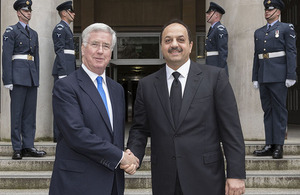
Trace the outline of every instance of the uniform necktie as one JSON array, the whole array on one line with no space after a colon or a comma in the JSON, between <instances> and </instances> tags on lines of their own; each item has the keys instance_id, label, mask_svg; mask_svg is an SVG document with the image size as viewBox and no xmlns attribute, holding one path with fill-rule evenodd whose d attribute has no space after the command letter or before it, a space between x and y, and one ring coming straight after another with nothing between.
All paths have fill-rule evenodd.
<instances>
[{"instance_id":1,"label":"uniform necktie","mask_svg":"<svg viewBox=\"0 0 300 195\"><path fill-rule=\"evenodd\" d=\"M177 128L178 123L179 119L180 109L181 111L182 97L182 93L181 84L178 78L179 78L180 74L179 72L173 72L172 74L174 78L171 88L170 95L170 100L172 113L175 126Z\"/></svg>"},{"instance_id":2,"label":"uniform necktie","mask_svg":"<svg viewBox=\"0 0 300 195\"><path fill-rule=\"evenodd\" d=\"M25 27L26 32L27 30L28 36L29 34L29 30L27 24Z\"/></svg>"},{"instance_id":3,"label":"uniform necktie","mask_svg":"<svg viewBox=\"0 0 300 195\"><path fill-rule=\"evenodd\" d=\"M211 33L212 27L210 27L208 33L209 35L210 31Z\"/></svg>"},{"instance_id":4,"label":"uniform necktie","mask_svg":"<svg viewBox=\"0 0 300 195\"><path fill-rule=\"evenodd\" d=\"M267 26L267 30L269 30L271 26L269 23Z\"/></svg>"},{"instance_id":5,"label":"uniform necktie","mask_svg":"<svg viewBox=\"0 0 300 195\"><path fill-rule=\"evenodd\" d=\"M104 79L100 76L98 76L96 80L97 80L97 88L100 95L106 108L108 115L109 116L110 116L109 113L107 102L105 92L102 86L102 79Z\"/></svg>"}]
</instances>

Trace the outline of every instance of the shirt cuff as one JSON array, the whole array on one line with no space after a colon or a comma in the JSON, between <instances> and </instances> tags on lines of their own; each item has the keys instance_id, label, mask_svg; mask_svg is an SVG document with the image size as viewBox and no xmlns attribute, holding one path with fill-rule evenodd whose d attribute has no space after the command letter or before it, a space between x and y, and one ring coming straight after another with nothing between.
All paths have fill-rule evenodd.
<instances>
[{"instance_id":1,"label":"shirt cuff","mask_svg":"<svg viewBox=\"0 0 300 195\"><path fill-rule=\"evenodd\" d=\"M124 157L124 152L122 152L122 156L118 164L116 165L115 169L117 169L117 168L123 159Z\"/></svg>"}]
</instances>

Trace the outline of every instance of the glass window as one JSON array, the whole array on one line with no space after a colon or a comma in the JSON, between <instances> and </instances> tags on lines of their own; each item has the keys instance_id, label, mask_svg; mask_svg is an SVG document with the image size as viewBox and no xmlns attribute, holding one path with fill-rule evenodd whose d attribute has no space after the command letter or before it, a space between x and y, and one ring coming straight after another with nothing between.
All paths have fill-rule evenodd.
<instances>
[{"instance_id":1,"label":"glass window","mask_svg":"<svg viewBox=\"0 0 300 195\"><path fill-rule=\"evenodd\" d=\"M159 41L159 37L154 37L144 36L142 37L118 37L117 40L117 59L159 59L160 57Z\"/></svg>"},{"instance_id":2,"label":"glass window","mask_svg":"<svg viewBox=\"0 0 300 195\"><path fill-rule=\"evenodd\" d=\"M197 52L196 50L197 54L197 59L205 59L205 42L206 36L205 38L205 33L197 33Z\"/></svg>"}]
</instances>

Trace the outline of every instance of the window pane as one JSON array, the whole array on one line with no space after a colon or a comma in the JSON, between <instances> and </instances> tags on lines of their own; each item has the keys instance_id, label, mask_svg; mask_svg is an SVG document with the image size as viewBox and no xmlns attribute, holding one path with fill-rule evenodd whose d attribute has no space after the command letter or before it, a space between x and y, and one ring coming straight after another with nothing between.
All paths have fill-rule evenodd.
<instances>
[{"instance_id":1,"label":"window pane","mask_svg":"<svg viewBox=\"0 0 300 195\"><path fill-rule=\"evenodd\" d=\"M117 40L117 58L120 59L159 59L159 37L118 37Z\"/></svg>"},{"instance_id":2,"label":"window pane","mask_svg":"<svg viewBox=\"0 0 300 195\"><path fill-rule=\"evenodd\" d=\"M205 34L200 34L202 35L198 35L197 38L197 59L204 59L205 57Z\"/></svg>"}]
</instances>

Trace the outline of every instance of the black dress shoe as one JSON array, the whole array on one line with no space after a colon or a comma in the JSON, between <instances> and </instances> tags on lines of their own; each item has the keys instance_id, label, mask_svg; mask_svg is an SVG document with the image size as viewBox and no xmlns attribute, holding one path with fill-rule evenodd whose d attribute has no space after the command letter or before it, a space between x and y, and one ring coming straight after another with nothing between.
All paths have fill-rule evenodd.
<instances>
[{"instance_id":1,"label":"black dress shoe","mask_svg":"<svg viewBox=\"0 0 300 195\"><path fill-rule=\"evenodd\" d=\"M42 157L46 155L46 152L42 150L40 151L35 148L24 148L26 149L22 149L22 153L23 157Z\"/></svg>"},{"instance_id":2,"label":"black dress shoe","mask_svg":"<svg viewBox=\"0 0 300 195\"><path fill-rule=\"evenodd\" d=\"M260 150L255 150L253 153L254 155L259 156L272 156L274 151L274 145L266 145Z\"/></svg>"},{"instance_id":3,"label":"black dress shoe","mask_svg":"<svg viewBox=\"0 0 300 195\"><path fill-rule=\"evenodd\" d=\"M279 159L283 158L283 145L275 145L273 155L272 154L273 159Z\"/></svg>"},{"instance_id":4,"label":"black dress shoe","mask_svg":"<svg viewBox=\"0 0 300 195\"><path fill-rule=\"evenodd\" d=\"M15 150L13 154L12 159L17 160L21 160L22 158L22 154L20 150Z\"/></svg>"}]
</instances>

